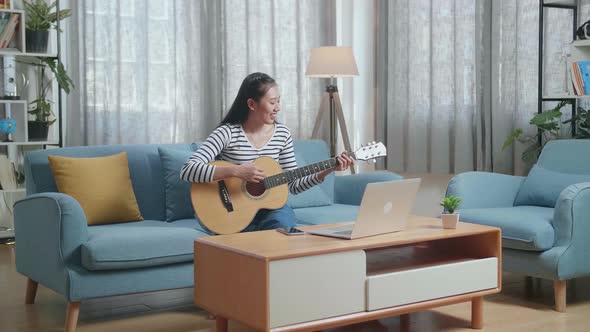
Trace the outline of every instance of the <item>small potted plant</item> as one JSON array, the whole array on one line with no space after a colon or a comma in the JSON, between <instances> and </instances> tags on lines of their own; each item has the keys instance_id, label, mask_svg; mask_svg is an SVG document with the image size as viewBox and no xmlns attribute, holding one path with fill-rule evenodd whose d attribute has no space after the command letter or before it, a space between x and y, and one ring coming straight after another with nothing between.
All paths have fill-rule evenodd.
<instances>
[{"instance_id":1,"label":"small potted plant","mask_svg":"<svg viewBox=\"0 0 590 332\"><path fill-rule=\"evenodd\" d=\"M49 30L53 28L57 29L57 21L69 17L72 12L68 9L61 10L58 12L52 12L56 7L56 3L55 1L49 4L44 0L25 0L24 5L26 13L26 51L33 53L43 53L47 52Z\"/></svg>"},{"instance_id":2,"label":"small potted plant","mask_svg":"<svg viewBox=\"0 0 590 332\"><path fill-rule=\"evenodd\" d=\"M452 195L445 198L441 201L440 205L443 206L444 210L442 214L442 220L443 228L448 229L455 229L457 225L459 218L459 213L454 212L462 202L462 200Z\"/></svg>"},{"instance_id":3,"label":"small potted plant","mask_svg":"<svg viewBox=\"0 0 590 332\"><path fill-rule=\"evenodd\" d=\"M28 121L28 139L31 141L46 141L48 137L48 129L57 119L52 109L52 101L48 99L48 94L50 90L53 79L57 80L64 92L69 93L74 86L74 83L65 70L62 63L60 63L54 58L38 57L36 62L24 62L27 64L36 67L38 75L37 81L38 85L37 98L29 103L29 107L28 114L34 117ZM47 68L53 73L53 78L49 77L46 73Z\"/></svg>"}]
</instances>

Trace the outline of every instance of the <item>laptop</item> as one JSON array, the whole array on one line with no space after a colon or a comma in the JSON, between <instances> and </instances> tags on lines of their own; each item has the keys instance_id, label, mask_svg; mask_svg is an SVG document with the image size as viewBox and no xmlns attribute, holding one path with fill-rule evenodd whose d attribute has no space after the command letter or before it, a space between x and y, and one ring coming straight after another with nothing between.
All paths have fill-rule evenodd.
<instances>
[{"instance_id":1,"label":"laptop","mask_svg":"<svg viewBox=\"0 0 590 332\"><path fill-rule=\"evenodd\" d=\"M305 232L310 234L348 239L354 239L399 231L404 229L406 225L408 217L413 207L416 196L421 182L421 178L372 183L367 184L361 203L355 224L307 231Z\"/></svg>"}]
</instances>

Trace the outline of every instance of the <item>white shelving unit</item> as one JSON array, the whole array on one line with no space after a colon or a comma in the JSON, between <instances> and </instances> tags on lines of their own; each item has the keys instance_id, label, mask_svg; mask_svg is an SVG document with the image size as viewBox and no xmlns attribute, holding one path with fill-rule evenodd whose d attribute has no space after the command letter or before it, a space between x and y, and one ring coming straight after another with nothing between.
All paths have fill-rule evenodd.
<instances>
[{"instance_id":1,"label":"white shelving unit","mask_svg":"<svg viewBox=\"0 0 590 332\"><path fill-rule=\"evenodd\" d=\"M544 0L544 3L547 5L555 5L568 6L572 6L576 5L576 0Z\"/></svg>"},{"instance_id":2,"label":"white shelving unit","mask_svg":"<svg viewBox=\"0 0 590 332\"><path fill-rule=\"evenodd\" d=\"M576 48L590 47L590 39L588 40L576 40L572 42L572 46Z\"/></svg>"},{"instance_id":3,"label":"white shelving unit","mask_svg":"<svg viewBox=\"0 0 590 332\"><path fill-rule=\"evenodd\" d=\"M590 59L590 40L577 40L572 43L571 54L571 60L573 61L577 61L586 60Z\"/></svg>"},{"instance_id":4,"label":"white shelving unit","mask_svg":"<svg viewBox=\"0 0 590 332\"><path fill-rule=\"evenodd\" d=\"M570 50L572 54L568 60L568 64L567 68L569 69L573 61L574 62L588 60L590 60L590 40L577 40L572 42ZM578 100L585 99L590 99L590 95L557 94L553 95L543 95L543 101L558 101L566 99L574 99ZM568 84L572 84L569 81ZM570 73L568 73L569 78Z\"/></svg>"},{"instance_id":5,"label":"white shelving unit","mask_svg":"<svg viewBox=\"0 0 590 332\"><path fill-rule=\"evenodd\" d=\"M6 48L4 49L0 49L0 55L3 56L9 55L13 56L22 57L57 57L57 53L37 53L23 52L17 49L11 48Z\"/></svg>"},{"instance_id":6,"label":"white shelving unit","mask_svg":"<svg viewBox=\"0 0 590 332\"><path fill-rule=\"evenodd\" d=\"M557 101L567 99L586 99L590 98L590 95L580 95L582 96L575 95L561 94L557 94L555 95L544 95L543 98L544 101Z\"/></svg>"},{"instance_id":7,"label":"white shelving unit","mask_svg":"<svg viewBox=\"0 0 590 332\"><path fill-rule=\"evenodd\" d=\"M9 118L14 120L16 124L16 129L12 134L0 133L0 140L4 143L27 143L27 130L27 100L0 100L0 118L5 119Z\"/></svg>"},{"instance_id":8,"label":"white shelving unit","mask_svg":"<svg viewBox=\"0 0 590 332\"><path fill-rule=\"evenodd\" d=\"M580 100L590 99L590 95L575 95L573 92L573 83L570 82L572 74L571 71L571 66L573 62L590 60L590 40L577 40L576 31L579 26L578 19L578 0L539 0L539 50L538 73L539 77L538 82L538 89L539 93L538 100L538 114L544 111L544 102L553 102L569 100L572 104L571 116L573 120L576 116L576 111ZM546 95L542 95L543 87L543 69L544 19L544 10L551 8L572 11L572 41L570 44L570 56L567 61L568 93L561 93ZM575 135L576 126L575 121L572 124L572 135ZM542 144L542 136L539 135L539 144ZM552 33L548 30L547 33Z\"/></svg>"},{"instance_id":9,"label":"white shelving unit","mask_svg":"<svg viewBox=\"0 0 590 332\"><path fill-rule=\"evenodd\" d=\"M61 145L61 114L60 87L54 79L48 98L53 102L52 107L57 120L49 129L47 140L41 141L30 140L28 129L28 120L32 119L28 113L29 108L28 101L36 99L38 82L33 68L14 59L26 60L38 57L47 57L59 59L59 36L55 30L51 30L49 40L48 52L42 53L26 52L26 36L25 32L26 20L25 10L19 9L0 9L0 12L20 13L19 24L18 22L16 41L10 48L0 48L0 55L6 68L6 59L10 59L16 64L14 67L17 73L26 72L29 83L27 90L17 92L22 100L14 100L0 99L0 120L10 117L16 121L16 129L10 136L5 133L0 133L0 148L6 151L9 159L15 162L19 159L23 152L38 148L42 149L49 145ZM0 196L4 196L0 201L0 236L0 240L14 237L11 218L12 203L24 196L26 189L21 185L14 189L0 189ZM1 91L0 96L7 95L6 91ZM18 1L11 1L12 6ZM60 0L57 0L59 9L59 4Z\"/></svg>"},{"instance_id":10,"label":"white shelving unit","mask_svg":"<svg viewBox=\"0 0 590 332\"><path fill-rule=\"evenodd\" d=\"M10 136L10 142L8 135L4 133L0 133L0 146L19 145L44 145L59 144L59 142L55 140L37 141L30 139L28 131L28 117L27 113L28 109L28 104L26 100L0 100L0 118L4 119L7 118L13 118L16 122L16 129Z\"/></svg>"},{"instance_id":11,"label":"white shelving unit","mask_svg":"<svg viewBox=\"0 0 590 332\"><path fill-rule=\"evenodd\" d=\"M26 191L27 190L23 187L18 187L20 188L12 189L0 190L0 193L25 193Z\"/></svg>"}]
</instances>

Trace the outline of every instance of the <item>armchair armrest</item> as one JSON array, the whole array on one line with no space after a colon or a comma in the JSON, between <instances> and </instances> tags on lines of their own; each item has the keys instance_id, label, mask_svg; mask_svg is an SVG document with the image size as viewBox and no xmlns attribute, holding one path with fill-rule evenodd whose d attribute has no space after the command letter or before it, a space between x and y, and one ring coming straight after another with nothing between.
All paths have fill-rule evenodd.
<instances>
[{"instance_id":1,"label":"armchair armrest","mask_svg":"<svg viewBox=\"0 0 590 332\"><path fill-rule=\"evenodd\" d=\"M579 276L590 274L590 262L587 257L590 250L590 243L587 238L590 238L590 182L586 182L568 186L561 193L557 201L554 212L553 225L555 232L555 247L561 247L566 248L558 261L558 274L561 279L568 279Z\"/></svg>"},{"instance_id":2,"label":"armchair armrest","mask_svg":"<svg viewBox=\"0 0 590 332\"><path fill-rule=\"evenodd\" d=\"M554 212L553 225L556 235L556 241L555 245L564 245L571 241L580 241L580 243L586 243L590 237L590 182L586 182L568 186L561 193L556 203Z\"/></svg>"},{"instance_id":3,"label":"armchair armrest","mask_svg":"<svg viewBox=\"0 0 590 332\"><path fill-rule=\"evenodd\" d=\"M515 176L486 172L466 172L454 176L449 183L447 189L446 196L453 195L462 199L462 203L459 208L462 209L485 208L504 207L512 207L517 194L525 177Z\"/></svg>"},{"instance_id":4,"label":"armchair armrest","mask_svg":"<svg viewBox=\"0 0 590 332\"><path fill-rule=\"evenodd\" d=\"M14 218L16 245L15 249L17 271L67 297L68 275L68 266L80 265L80 245L88 240L88 234L86 217L80 205L73 197L59 193L48 192L29 196L15 203L14 208Z\"/></svg>"},{"instance_id":5,"label":"armchair armrest","mask_svg":"<svg viewBox=\"0 0 590 332\"><path fill-rule=\"evenodd\" d=\"M403 179L403 177L395 173L384 171L376 172L359 174L342 176L335 176L334 193L334 199L335 203L340 204L360 205L365 188L368 183L377 182L391 181Z\"/></svg>"}]
</instances>

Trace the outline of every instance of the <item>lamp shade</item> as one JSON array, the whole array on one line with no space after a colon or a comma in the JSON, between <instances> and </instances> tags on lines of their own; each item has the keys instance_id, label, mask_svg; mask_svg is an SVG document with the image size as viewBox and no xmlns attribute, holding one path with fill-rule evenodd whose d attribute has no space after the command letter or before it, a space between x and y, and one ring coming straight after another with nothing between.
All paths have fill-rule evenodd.
<instances>
[{"instance_id":1,"label":"lamp shade","mask_svg":"<svg viewBox=\"0 0 590 332\"><path fill-rule=\"evenodd\" d=\"M341 77L356 76L358 75L358 71L353 52L351 47L320 47L311 49L310 59L307 66L306 76L315 77Z\"/></svg>"}]
</instances>

